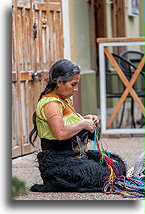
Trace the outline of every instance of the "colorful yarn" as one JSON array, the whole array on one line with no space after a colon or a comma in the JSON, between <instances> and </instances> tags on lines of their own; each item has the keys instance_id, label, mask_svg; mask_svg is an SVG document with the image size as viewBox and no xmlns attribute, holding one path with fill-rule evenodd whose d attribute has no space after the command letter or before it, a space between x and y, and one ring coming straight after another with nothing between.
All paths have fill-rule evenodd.
<instances>
[{"instance_id":1,"label":"colorful yarn","mask_svg":"<svg viewBox=\"0 0 145 214\"><path fill-rule=\"evenodd\" d=\"M97 142L97 135L96 130L95 128L94 135L94 151L98 151Z\"/></svg>"},{"instance_id":2,"label":"colorful yarn","mask_svg":"<svg viewBox=\"0 0 145 214\"><path fill-rule=\"evenodd\" d=\"M99 141L97 136L98 136L97 132L95 129L94 136L94 143L96 146L94 145L94 148L97 148L99 152L100 156L100 164L102 164L105 162L106 165L110 172L110 174L108 178L104 179L106 181L103 188L103 192L108 193L116 193L125 198L138 198L143 196L144 194L144 181L139 178L119 176L118 170L115 163L117 163L119 162L109 157L110 156L108 152L104 151L103 147L101 145L100 141Z\"/></svg>"},{"instance_id":3,"label":"colorful yarn","mask_svg":"<svg viewBox=\"0 0 145 214\"><path fill-rule=\"evenodd\" d=\"M97 146L100 156L100 164L103 164L105 162L107 167L110 171L109 180L113 180L118 174L118 171L116 165L115 167L115 163L117 163L117 161L110 158L104 150L102 146L101 145L100 141L98 139L98 130L96 127L94 134L94 145L96 142L96 148Z\"/></svg>"},{"instance_id":4,"label":"colorful yarn","mask_svg":"<svg viewBox=\"0 0 145 214\"><path fill-rule=\"evenodd\" d=\"M119 195L125 198L138 198L143 197L144 193L144 185L143 181L140 178L128 177L121 176L117 178L116 177L114 181L109 181L104 184L103 191L104 192L108 194L108 193L112 193L121 194Z\"/></svg>"},{"instance_id":5,"label":"colorful yarn","mask_svg":"<svg viewBox=\"0 0 145 214\"><path fill-rule=\"evenodd\" d=\"M110 157L110 153L105 150L104 149L102 143L102 142L98 136L100 136L100 135L96 126L96 128L94 132L94 144L93 146L95 151L99 152L100 160L100 164L104 164L104 162L106 166L109 171L109 176L105 178L105 179L101 181L104 182L104 186L102 191L107 194L114 193L118 194L123 197L126 198L136 198L143 197L144 193L144 185L143 180L133 177L128 177L120 176L116 165L118 162ZM76 140L79 147L80 153L77 157L78 158L87 158L87 155L83 146L81 140L78 136L76 136Z\"/></svg>"},{"instance_id":6,"label":"colorful yarn","mask_svg":"<svg viewBox=\"0 0 145 214\"><path fill-rule=\"evenodd\" d=\"M82 158L86 157L86 154L84 149L82 145L81 139L77 136L76 137L77 143L79 147L80 153L77 157L78 158Z\"/></svg>"}]
</instances>

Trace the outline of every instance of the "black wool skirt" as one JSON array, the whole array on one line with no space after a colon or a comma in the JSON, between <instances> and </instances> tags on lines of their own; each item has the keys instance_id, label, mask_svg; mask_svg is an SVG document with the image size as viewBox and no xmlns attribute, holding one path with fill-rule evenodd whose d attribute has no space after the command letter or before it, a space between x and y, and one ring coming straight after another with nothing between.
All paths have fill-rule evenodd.
<instances>
[{"instance_id":1,"label":"black wool skirt","mask_svg":"<svg viewBox=\"0 0 145 214\"><path fill-rule=\"evenodd\" d=\"M100 156L98 151L89 150L84 158L78 158L79 153L70 150L60 151L45 151L39 152L37 156L39 165L40 174L44 184L34 184L30 189L31 191L36 192L94 192L102 192L103 184L109 179L110 171L104 162L100 164ZM121 158L117 155L110 153L110 157L118 162L115 163L114 171L117 169L119 175L126 175L126 168L125 164Z\"/></svg>"}]
</instances>

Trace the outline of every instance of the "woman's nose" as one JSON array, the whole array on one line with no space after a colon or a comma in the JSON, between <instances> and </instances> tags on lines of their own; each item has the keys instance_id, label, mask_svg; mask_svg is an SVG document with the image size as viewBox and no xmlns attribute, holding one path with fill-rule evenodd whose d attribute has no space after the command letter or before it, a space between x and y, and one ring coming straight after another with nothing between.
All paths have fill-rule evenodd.
<instances>
[{"instance_id":1,"label":"woman's nose","mask_svg":"<svg viewBox=\"0 0 145 214\"><path fill-rule=\"evenodd\" d=\"M78 86L76 85L74 89L74 91L78 91Z\"/></svg>"}]
</instances>

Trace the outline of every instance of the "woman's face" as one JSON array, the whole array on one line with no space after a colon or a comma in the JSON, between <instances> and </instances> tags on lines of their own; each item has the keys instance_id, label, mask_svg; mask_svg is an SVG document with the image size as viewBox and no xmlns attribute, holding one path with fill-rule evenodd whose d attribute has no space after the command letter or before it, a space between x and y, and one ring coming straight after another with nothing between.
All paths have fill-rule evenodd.
<instances>
[{"instance_id":1,"label":"woman's face","mask_svg":"<svg viewBox=\"0 0 145 214\"><path fill-rule=\"evenodd\" d=\"M73 80L68 81L64 83L62 82L58 82L57 85L58 86L57 90L58 94L62 97L61 98L65 99L70 97L75 93L73 92L78 91L78 85L80 78L80 74L75 74L72 79Z\"/></svg>"}]
</instances>

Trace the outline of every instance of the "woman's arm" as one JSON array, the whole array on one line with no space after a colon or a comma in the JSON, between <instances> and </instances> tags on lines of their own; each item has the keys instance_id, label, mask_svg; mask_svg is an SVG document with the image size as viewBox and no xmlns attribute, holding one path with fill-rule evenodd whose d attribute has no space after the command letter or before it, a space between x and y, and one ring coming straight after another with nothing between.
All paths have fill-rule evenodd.
<instances>
[{"instance_id":1,"label":"woman's arm","mask_svg":"<svg viewBox=\"0 0 145 214\"><path fill-rule=\"evenodd\" d=\"M56 139L61 140L63 140L68 139L72 137L82 130L85 129L93 133L95 128L94 122L90 119L84 119L80 121L73 125L64 125L62 109L61 104L58 102L48 102L44 107L44 112L45 116L47 119L48 124L52 132L56 138Z\"/></svg>"},{"instance_id":2,"label":"woman's arm","mask_svg":"<svg viewBox=\"0 0 145 214\"><path fill-rule=\"evenodd\" d=\"M49 118L48 120L48 124L55 137L59 140L63 140L68 139L72 137L82 130L85 129L93 133L95 128L94 123L93 124L92 120L86 119L80 121L73 125L67 125L69 126L64 125L63 119L60 115L56 115L54 116Z\"/></svg>"}]
</instances>

